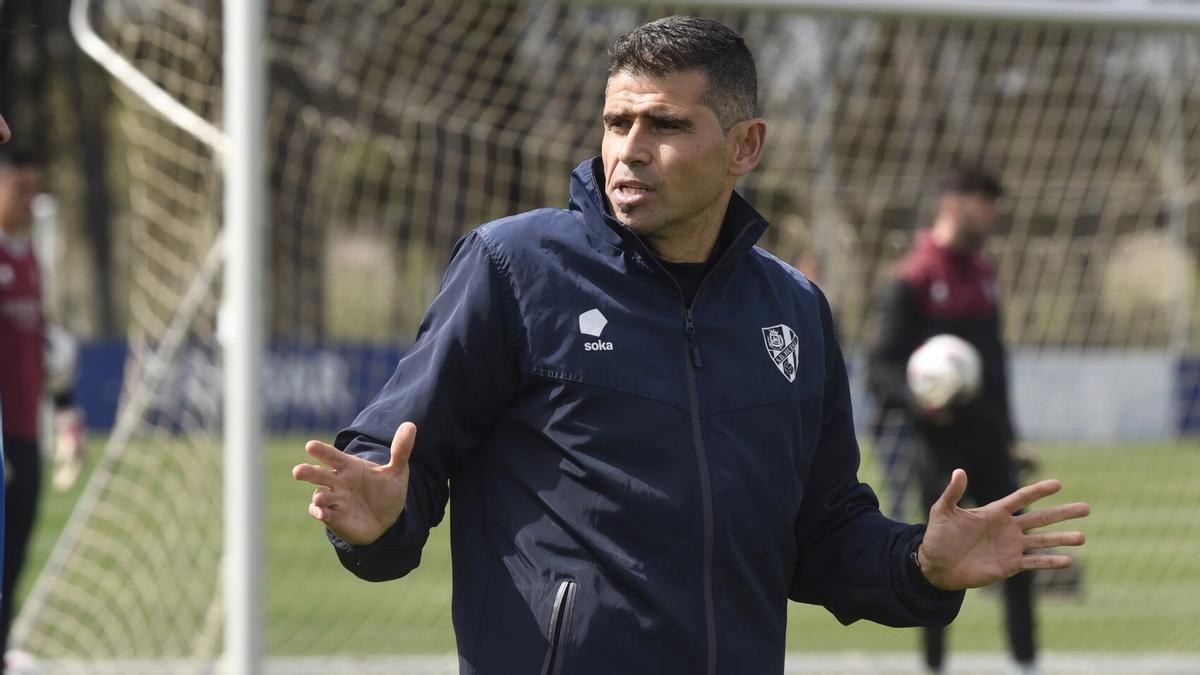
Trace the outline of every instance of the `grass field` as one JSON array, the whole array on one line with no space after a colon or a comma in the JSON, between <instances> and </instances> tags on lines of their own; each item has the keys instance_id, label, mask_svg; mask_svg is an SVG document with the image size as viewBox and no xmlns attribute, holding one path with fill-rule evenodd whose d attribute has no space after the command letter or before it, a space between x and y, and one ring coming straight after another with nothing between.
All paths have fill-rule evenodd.
<instances>
[{"instance_id":1,"label":"grass field","mask_svg":"<svg viewBox=\"0 0 1200 675\"><path fill-rule=\"evenodd\" d=\"M1085 592L1077 598L1046 598L1039 606L1041 644L1048 650L1072 652L1200 652L1200 442L1102 447L1048 446L1040 449L1044 475L1063 478L1067 488L1057 501L1088 500L1094 513L1084 524L1089 540L1080 557L1085 577ZM290 479L290 466L303 459L301 438L276 438L270 443L267 466L267 642L270 653L293 656L342 653L440 653L454 650L449 611L450 583L447 527L435 529L420 568L404 580L383 584L362 583L340 567L320 528L305 513L310 489ZM900 652L914 649L919 635L913 630L890 629L862 622L844 628L821 608L791 605L787 650L797 652L879 651ZM999 602L995 593L972 592L950 634L954 651L995 652L1004 650ZM36 570L42 565L79 492L78 488L64 495L48 491L31 554L30 569L17 595L27 592ZM862 478L877 485L875 470L866 452ZM94 449L102 447L102 438L92 439Z\"/></svg>"}]
</instances>

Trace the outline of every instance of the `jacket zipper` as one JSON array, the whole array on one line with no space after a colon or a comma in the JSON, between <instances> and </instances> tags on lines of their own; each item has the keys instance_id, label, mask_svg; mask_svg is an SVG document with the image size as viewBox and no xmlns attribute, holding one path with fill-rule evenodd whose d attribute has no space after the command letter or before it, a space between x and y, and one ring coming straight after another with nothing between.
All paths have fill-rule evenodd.
<instances>
[{"instance_id":1,"label":"jacket zipper","mask_svg":"<svg viewBox=\"0 0 1200 675\"><path fill-rule=\"evenodd\" d=\"M576 587L576 581L562 581L559 586L552 609L547 635L549 642L542 670L542 675L559 675L562 671L563 657L562 653L565 633L569 624L574 602Z\"/></svg>"},{"instance_id":2,"label":"jacket zipper","mask_svg":"<svg viewBox=\"0 0 1200 675\"><path fill-rule=\"evenodd\" d=\"M684 313L685 329L685 334L692 363L697 369L703 366L699 348L694 339L695 327L693 319L693 312L692 307L685 307Z\"/></svg>"},{"instance_id":3,"label":"jacket zipper","mask_svg":"<svg viewBox=\"0 0 1200 675\"><path fill-rule=\"evenodd\" d=\"M671 279L679 293L683 310L685 342L685 362L693 438L697 457L702 501L704 536L703 565L703 590L706 624L706 675L717 675L717 639L715 621L715 607L713 585L713 563L715 531L711 486L706 453L703 438L695 370L703 366L700 351L695 339L694 307L713 273L721 267L750 227L746 226L736 236L701 281L690 301L684 295L682 287L666 269L650 252L640 239L636 239L644 254L664 274Z\"/></svg>"},{"instance_id":4,"label":"jacket zipper","mask_svg":"<svg viewBox=\"0 0 1200 675\"><path fill-rule=\"evenodd\" d=\"M717 653L713 583L714 520L710 479L701 425L695 369L701 365L698 348L694 340L695 329L691 305L684 308L686 345L685 360L693 438L697 457L701 490L704 530L703 569L703 592L706 621L707 647L706 672L710 675L715 675Z\"/></svg>"},{"instance_id":5,"label":"jacket zipper","mask_svg":"<svg viewBox=\"0 0 1200 675\"><path fill-rule=\"evenodd\" d=\"M695 338L694 307L714 272L720 268L750 227L746 227L739 233L701 281L689 303L677 281L683 308L685 343L685 361L694 445L696 449L700 481L704 527L703 574L703 591L705 607L707 640L706 671L708 675L717 675L717 638L715 622L715 606L713 584L713 565L715 530L713 504L710 477L700 418L700 411L695 369L703 367L699 347Z\"/></svg>"}]
</instances>

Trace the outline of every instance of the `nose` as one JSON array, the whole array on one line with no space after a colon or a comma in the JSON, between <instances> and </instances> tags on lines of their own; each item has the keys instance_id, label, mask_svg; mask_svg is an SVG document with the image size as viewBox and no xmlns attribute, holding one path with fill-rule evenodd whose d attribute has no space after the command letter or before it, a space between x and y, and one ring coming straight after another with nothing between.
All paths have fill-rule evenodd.
<instances>
[{"instance_id":1,"label":"nose","mask_svg":"<svg viewBox=\"0 0 1200 675\"><path fill-rule=\"evenodd\" d=\"M638 121L631 125L628 133L624 136L618 157L619 161L628 166L648 164L652 158L652 153L650 148L648 128Z\"/></svg>"},{"instance_id":2,"label":"nose","mask_svg":"<svg viewBox=\"0 0 1200 675\"><path fill-rule=\"evenodd\" d=\"M5 120L1 114L0 117L0 144L7 143L11 136L10 130Z\"/></svg>"}]
</instances>

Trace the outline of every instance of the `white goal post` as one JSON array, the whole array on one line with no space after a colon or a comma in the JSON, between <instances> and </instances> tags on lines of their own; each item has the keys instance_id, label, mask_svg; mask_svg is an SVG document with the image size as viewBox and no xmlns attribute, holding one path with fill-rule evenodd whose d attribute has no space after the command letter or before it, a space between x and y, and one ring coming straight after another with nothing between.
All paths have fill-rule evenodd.
<instances>
[{"instance_id":1,"label":"white goal post","mask_svg":"<svg viewBox=\"0 0 1200 675\"><path fill-rule=\"evenodd\" d=\"M224 109L227 146L224 156L224 223L226 247L224 299L216 328L224 359L224 585L226 615L223 668L225 675L256 675L263 671L264 527L264 398L263 375L266 326L263 292L267 219L266 136L267 75L265 22L267 0L238 0L224 3Z\"/></svg>"}]
</instances>

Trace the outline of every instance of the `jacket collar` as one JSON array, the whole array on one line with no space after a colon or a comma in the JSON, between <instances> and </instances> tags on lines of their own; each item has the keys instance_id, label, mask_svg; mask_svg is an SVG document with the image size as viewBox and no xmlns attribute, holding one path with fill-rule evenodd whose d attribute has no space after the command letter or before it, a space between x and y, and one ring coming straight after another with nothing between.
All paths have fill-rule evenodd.
<instances>
[{"instance_id":1,"label":"jacket collar","mask_svg":"<svg viewBox=\"0 0 1200 675\"><path fill-rule=\"evenodd\" d=\"M615 246L627 251L649 255L649 249L636 233L610 215L607 209L603 189L603 174L601 158L597 156L580 163L571 175L569 209L580 214L585 223L594 229L605 233L607 239ZM733 191L718 240L718 254L722 266L755 245L768 226L768 222L739 194Z\"/></svg>"}]
</instances>

